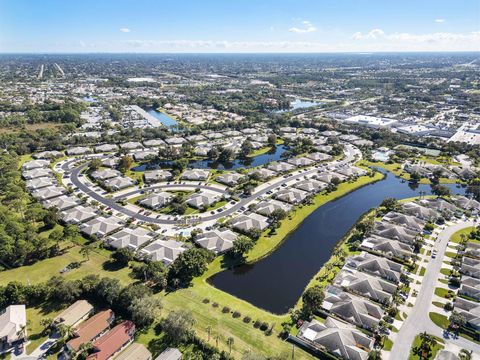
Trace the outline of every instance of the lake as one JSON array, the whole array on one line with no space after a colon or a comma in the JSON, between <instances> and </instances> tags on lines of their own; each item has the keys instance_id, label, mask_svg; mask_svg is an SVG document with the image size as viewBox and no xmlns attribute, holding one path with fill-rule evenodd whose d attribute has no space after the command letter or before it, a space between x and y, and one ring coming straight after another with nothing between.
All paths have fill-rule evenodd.
<instances>
[{"instance_id":1,"label":"lake","mask_svg":"<svg viewBox=\"0 0 480 360\"><path fill-rule=\"evenodd\" d=\"M297 109L302 109L322 105L323 103L318 101L314 101L298 99L294 99L296 100L290 102L290 107L289 109L285 109L274 111L277 113L282 113L290 111L293 111Z\"/></svg>"},{"instance_id":2,"label":"lake","mask_svg":"<svg viewBox=\"0 0 480 360\"><path fill-rule=\"evenodd\" d=\"M164 125L172 130L173 129L178 125L178 122L174 119L166 114L157 110L153 108L146 108L145 111L157 119Z\"/></svg>"},{"instance_id":3,"label":"lake","mask_svg":"<svg viewBox=\"0 0 480 360\"><path fill-rule=\"evenodd\" d=\"M385 179L363 187L338 199L325 204L317 209L301 223L297 229L289 235L281 245L271 254L255 263L220 272L208 280L212 285L224 291L249 302L258 307L276 314L285 313L296 304L304 289L310 280L330 257L334 247L365 212L379 205L386 197L393 197L399 199L419 196L421 190L431 195L430 185L419 185L414 191L407 182L403 182L393 174L380 170L387 175ZM464 194L464 188L458 188L454 185L446 185L455 193Z\"/></svg>"},{"instance_id":4,"label":"lake","mask_svg":"<svg viewBox=\"0 0 480 360\"><path fill-rule=\"evenodd\" d=\"M242 168L260 166L271 162L280 160L282 155L286 150L283 145L278 145L273 149L266 153L245 159L236 159L231 162L225 163L221 163L206 159L189 161L188 167L193 168L213 169L224 170L233 170ZM171 167L171 162L153 162L140 165L131 169L134 171L139 171L152 170L162 168L167 168Z\"/></svg>"}]
</instances>

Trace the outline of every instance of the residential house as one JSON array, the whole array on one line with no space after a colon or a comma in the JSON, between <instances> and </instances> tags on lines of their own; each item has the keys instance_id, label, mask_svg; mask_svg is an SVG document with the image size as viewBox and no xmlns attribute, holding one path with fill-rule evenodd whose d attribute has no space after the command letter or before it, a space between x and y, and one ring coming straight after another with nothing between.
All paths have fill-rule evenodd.
<instances>
[{"instance_id":1,"label":"residential house","mask_svg":"<svg viewBox=\"0 0 480 360\"><path fill-rule=\"evenodd\" d=\"M116 249L122 248L126 248L132 251L138 250L139 248L153 240L153 236L150 235L150 231L141 227L133 228L129 228L127 227L109 236L105 239L105 243L112 247Z\"/></svg>"},{"instance_id":2,"label":"residential house","mask_svg":"<svg viewBox=\"0 0 480 360\"><path fill-rule=\"evenodd\" d=\"M152 140L147 140L143 141L143 144L147 147L161 147L166 146L166 142L161 139L150 139Z\"/></svg>"},{"instance_id":3,"label":"residential house","mask_svg":"<svg viewBox=\"0 0 480 360\"><path fill-rule=\"evenodd\" d=\"M395 240L375 235L371 235L363 240L360 246L360 248L373 253L379 255L386 257L390 259L398 259L405 260L409 259L414 255L411 246L405 243Z\"/></svg>"},{"instance_id":4,"label":"residential house","mask_svg":"<svg viewBox=\"0 0 480 360\"><path fill-rule=\"evenodd\" d=\"M114 216L107 217L99 216L79 226L79 230L83 233L89 236L94 236L100 239L122 228L123 226L123 222L121 219Z\"/></svg>"},{"instance_id":5,"label":"residential house","mask_svg":"<svg viewBox=\"0 0 480 360\"><path fill-rule=\"evenodd\" d=\"M478 301L480 301L480 279L466 276L464 276L463 275L460 289L458 290L458 294L467 296L474 299Z\"/></svg>"},{"instance_id":6,"label":"residential house","mask_svg":"<svg viewBox=\"0 0 480 360\"><path fill-rule=\"evenodd\" d=\"M96 153L103 153L114 152L118 150L118 145L114 144L103 144L95 147L94 149Z\"/></svg>"},{"instance_id":7,"label":"residential house","mask_svg":"<svg viewBox=\"0 0 480 360\"><path fill-rule=\"evenodd\" d=\"M411 216L414 216L425 221L435 222L439 216L437 212L431 208L425 207L415 202L408 202L401 205L400 213L401 212Z\"/></svg>"},{"instance_id":8,"label":"residential house","mask_svg":"<svg viewBox=\"0 0 480 360\"><path fill-rule=\"evenodd\" d=\"M402 271L402 265L382 257L377 256L366 252L361 253L347 258L345 264L351 268L366 272L373 275L377 276L383 279L397 283L399 282Z\"/></svg>"},{"instance_id":9,"label":"residential house","mask_svg":"<svg viewBox=\"0 0 480 360\"><path fill-rule=\"evenodd\" d=\"M63 153L59 151L55 151L55 150L53 151L45 151L34 154L31 156L35 159L52 159L59 158L63 156Z\"/></svg>"},{"instance_id":10,"label":"residential house","mask_svg":"<svg viewBox=\"0 0 480 360\"><path fill-rule=\"evenodd\" d=\"M113 168L117 167L120 161L120 158L116 157L108 157L101 160L102 166L106 167Z\"/></svg>"},{"instance_id":11,"label":"residential house","mask_svg":"<svg viewBox=\"0 0 480 360\"><path fill-rule=\"evenodd\" d=\"M48 200L62 195L66 192L65 188L53 185L53 186L46 187L36 190L31 193L31 195L37 199L37 200L42 201Z\"/></svg>"},{"instance_id":12,"label":"residential house","mask_svg":"<svg viewBox=\"0 0 480 360\"><path fill-rule=\"evenodd\" d=\"M349 166L351 167L344 167L336 170L337 173L349 178L354 177L362 176L366 174L366 171L364 170L354 166Z\"/></svg>"},{"instance_id":13,"label":"residential house","mask_svg":"<svg viewBox=\"0 0 480 360\"><path fill-rule=\"evenodd\" d=\"M327 184L323 182L314 179L310 179L308 180L303 180L298 182L293 185L296 189L302 190L311 193L317 193L321 191L327 187Z\"/></svg>"},{"instance_id":14,"label":"residential house","mask_svg":"<svg viewBox=\"0 0 480 360\"><path fill-rule=\"evenodd\" d=\"M288 163L296 167L306 167L311 165L314 164L315 161L307 157L294 157L296 158L291 158L287 160Z\"/></svg>"},{"instance_id":15,"label":"residential house","mask_svg":"<svg viewBox=\"0 0 480 360\"><path fill-rule=\"evenodd\" d=\"M272 162L268 164L266 168L277 173L282 173L291 171L295 169L295 166L290 164L287 162Z\"/></svg>"},{"instance_id":16,"label":"residential house","mask_svg":"<svg viewBox=\"0 0 480 360\"><path fill-rule=\"evenodd\" d=\"M138 204L142 206L150 208L156 210L163 207L167 205L173 200L174 196L174 194L163 191L159 191L161 192L155 192L146 196L146 197L138 201Z\"/></svg>"},{"instance_id":17,"label":"residential house","mask_svg":"<svg viewBox=\"0 0 480 360\"><path fill-rule=\"evenodd\" d=\"M329 172L319 171L319 174L315 175L314 178L319 181L329 184L331 183L333 179L337 178L338 180L342 181L346 179L346 177L340 174L335 173L333 172Z\"/></svg>"},{"instance_id":18,"label":"residential house","mask_svg":"<svg viewBox=\"0 0 480 360\"><path fill-rule=\"evenodd\" d=\"M477 330L480 330L480 302L473 301L465 299L461 297L457 297L454 301L454 309L466 318L467 324Z\"/></svg>"},{"instance_id":19,"label":"residential house","mask_svg":"<svg viewBox=\"0 0 480 360\"><path fill-rule=\"evenodd\" d=\"M307 153L306 157L316 162L319 162L328 161L332 159L332 156L324 153L319 152L316 152L308 154Z\"/></svg>"},{"instance_id":20,"label":"residential house","mask_svg":"<svg viewBox=\"0 0 480 360\"><path fill-rule=\"evenodd\" d=\"M79 207L70 208L61 212L60 216L65 223L70 224L77 224L85 222L97 217L97 214L95 209L91 207L87 206L77 206Z\"/></svg>"},{"instance_id":21,"label":"residential house","mask_svg":"<svg viewBox=\"0 0 480 360\"><path fill-rule=\"evenodd\" d=\"M465 252L464 250L464 255L468 256L473 258L480 259L480 243L469 241L466 245Z\"/></svg>"},{"instance_id":22,"label":"residential house","mask_svg":"<svg viewBox=\"0 0 480 360\"><path fill-rule=\"evenodd\" d=\"M0 314L0 349L10 348L16 341L24 340L24 338L27 334L22 331L27 325L26 309L25 305L10 305L3 310Z\"/></svg>"},{"instance_id":23,"label":"residential house","mask_svg":"<svg viewBox=\"0 0 480 360\"><path fill-rule=\"evenodd\" d=\"M276 210L279 209L286 211L284 212L289 212L292 208L292 206L284 202L273 199L270 199L262 201L255 205L254 210L256 212L262 215L269 216Z\"/></svg>"},{"instance_id":24,"label":"residential house","mask_svg":"<svg viewBox=\"0 0 480 360\"><path fill-rule=\"evenodd\" d=\"M139 149L143 148L143 145L141 143L137 142L129 141L131 142L125 142L127 143L120 144L120 148L124 150L130 150Z\"/></svg>"},{"instance_id":25,"label":"residential house","mask_svg":"<svg viewBox=\"0 0 480 360\"><path fill-rule=\"evenodd\" d=\"M38 178L27 180L26 185L27 190L30 191L34 191L47 187L51 187L57 185L57 181L55 178L51 177L40 177L42 178Z\"/></svg>"},{"instance_id":26,"label":"residential house","mask_svg":"<svg viewBox=\"0 0 480 360\"><path fill-rule=\"evenodd\" d=\"M182 181L183 180L200 181L205 181L208 179L209 175L209 170L203 169L188 169L184 171L184 172L181 176Z\"/></svg>"},{"instance_id":27,"label":"residential house","mask_svg":"<svg viewBox=\"0 0 480 360\"><path fill-rule=\"evenodd\" d=\"M66 152L67 155L72 156L82 155L92 153L92 151L90 148L86 147L72 147L74 148L67 149Z\"/></svg>"},{"instance_id":28,"label":"residential house","mask_svg":"<svg viewBox=\"0 0 480 360\"><path fill-rule=\"evenodd\" d=\"M220 200L222 196L220 193L215 193L211 191L203 190L202 191L193 193L189 197L185 202L190 206L198 209L201 208L207 208Z\"/></svg>"},{"instance_id":29,"label":"residential house","mask_svg":"<svg viewBox=\"0 0 480 360\"><path fill-rule=\"evenodd\" d=\"M81 201L77 198L72 196L65 195L61 196L46 200L42 203L44 207L48 209L52 208L56 208L58 211L62 211L70 209L74 207L79 206L80 202Z\"/></svg>"},{"instance_id":30,"label":"residential house","mask_svg":"<svg viewBox=\"0 0 480 360\"><path fill-rule=\"evenodd\" d=\"M393 211L386 213L382 220L401 226L419 233L423 232L426 222L416 217L408 215Z\"/></svg>"},{"instance_id":31,"label":"residential house","mask_svg":"<svg viewBox=\"0 0 480 360\"><path fill-rule=\"evenodd\" d=\"M233 242L236 240L237 236L235 233L230 230L226 229L214 229L204 233L199 234L194 240L198 245L202 247L212 251L216 254L221 254L226 252L233 247Z\"/></svg>"},{"instance_id":32,"label":"residential house","mask_svg":"<svg viewBox=\"0 0 480 360\"><path fill-rule=\"evenodd\" d=\"M22 173L22 177L26 180L27 180L44 177L53 177L53 171L49 168L37 168L39 169L35 169L27 171L23 171Z\"/></svg>"},{"instance_id":33,"label":"residential house","mask_svg":"<svg viewBox=\"0 0 480 360\"><path fill-rule=\"evenodd\" d=\"M53 321L53 325L57 327L61 325L75 327L88 318L93 314L94 310L93 306L89 302L85 300L77 300L77 301L64 310L55 317Z\"/></svg>"},{"instance_id":34,"label":"residential house","mask_svg":"<svg viewBox=\"0 0 480 360\"><path fill-rule=\"evenodd\" d=\"M379 236L396 240L405 243L409 245L413 245L414 244L419 233L416 231L410 230L402 226L397 225L383 221L375 221L373 231L373 233Z\"/></svg>"},{"instance_id":35,"label":"residential house","mask_svg":"<svg viewBox=\"0 0 480 360\"><path fill-rule=\"evenodd\" d=\"M111 169L102 169L104 170L99 170L93 171L90 175L92 178L98 181L102 181L120 176L122 176L122 174L120 171Z\"/></svg>"},{"instance_id":36,"label":"residential house","mask_svg":"<svg viewBox=\"0 0 480 360\"><path fill-rule=\"evenodd\" d=\"M322 323L315 319L309 322L304 322L300 328L297 337L301 343L314 350L325 351L339 358L347 360L367 360L369 351L373 346L374 340L355 328L355 326L349 324L331 317L327 317L326 321Z\"/></svg>"},{"instance_id":37,"label":"residential house","mask_svg":"<svg viewBox=\"0 0 480 360\"><path fill-rule=\"evenodd\" d=\"M176 348L168 348L164 350L155 360L180 360L182 359L182 355L180 351Z\"/></svg>"},{"instance_id":38,"label":"residential house","mask_svg":"<svg viewBox=\"0 0 480 360\"><path fill-rule=\"evenodd\" d=\"M263 230L267 227L269 223L267 218L261 215L253 213L241 215L231 220L231 224L233 228L241 232L247 232L253 229Z\"/></svg>"},{"instance_id":39,"label":"residential house","mask_svg":"<svg viewBox=\"0 0 480 360\"><path fill-rule=\"evenodd\" d=\"M84 344L89 343L95 340L105 333L110 327L115 319L114 313L111 309L101 311L89 318L78 326L75 330L73 338L67 342L66 347L69 352L75 353L79 350L81 345Z\"/></svg>"},{"instance_id":40,"label":"residential house","mask_svg":"<svg viewBox=\"0 0 480 360\"><path fill-rule=\"evenodd\" d=\"M460 271L462 274L470 276L475 278L480 279L480 260L467 257L463 257L462 265L461 266Z\"/></svg>"},{"instance_id":41,"label":"residential house","mask_svg":"<svg viewBox=\"0 0 480 360\"><path fill-rule=\"evenodd\" d=\"M94 353L88 356L86 360L108 360L112 358L132 342L135 332L135 324L130 321L123 321L109 331L93 342L93 347Z\"/></svg>"},{"instance_id":42,"label":"residential house","mask_svg":"<svg viewBox=\"0 0 480 360\"><path fill-rule=\"evenodd\" d=\"M152 360L152 355L148 349L142 344L138 343L134 343L129 346L117 356L116 355L115 360Z\"/></svg>"},{"instance_id":43,"label":"residential house","mask_svg":"<svg viewBox=\"0 0 480 360\"><path fill-rule=\"evenodd\" d=\"M337 275L334 280L333 285L341 288L347 291L367 298L380 303L386 303L391 300L392 296L396 290L397 286L378 277L346 267L345 266Z\"/></svg>"},{"instance_id":44,"label":"residential house","mask_svg":"<svg viewBox=\"0 0 480 360\"><path fill-rule=\"evenodd\" d=\"M167 180L172 178L172 173L169 171L160 169L156 169L158 170L145 171L143 177L145 182L148 183L156 182L161 181Z\"/></svg>"},{"instance_id":45,"label":"residential house","mask_svg":"<svg viewBox=\"0 0 480 360\"><path fill-rule=\"evenodd\" d=\"M463 209L474 212L478 212L480 209L480 202L477 201L473 199L462 196L458 196L456 197L452 197L451 200L455 205L461 209Z\"/></svg>"},{"instance_id":46,"label":"residential house","mask_svg":"<svg viewBox=\"0 0 480 360\"><path fill-rule=\"evenodd\" d=\"M257 176L262 180L266 180L272 177L276 176L276 172L268 169L266 168L258 168L253 170L248 173L249 175L253 175Z\"/></svg>"},{"instance_id":47,"label":"residential house","mask_svg":"<svg viewBox=\"0 0 480 360\"><path fill-rule=\"evenodd\" d=\"M31 170L41 168L45 168L49 166L50 165L50 161L48 160L30 160L32 161L25 162L22 166L22 170L28 171Z\"/></svg>"},{"instance_id":48,"label":"residential house","mask_svg":"<svg viewBox=\"0 0 480 360\"><path fill-rule=\"evenodd\" d=\"M140 162L145 161L150 159L154 159L158 154L159 153L155 150L139 150L141 151L136 151L130 154L136 162Z\"/></svg>"},{"instance_id":49,"label":"residential house","mask_svg":"<svg viewBox=\"0 0 480 360\"><path fill-rule=\"evenodd\" d=\"M136 181L127 177L122 176L118 176L120 177L111 178L104 181L103 184L104 186L112 191L117 191L122 189L127 188L136 184Z\"/></svg>"},{"instance_id":50,"label":"residential house","mask_svg":"<svg viewBox=\"0 0 480 360\"><path fill-rule=\"evenodd\" d=\"M227 172L229 173L224 173L218 176L215 180L216 181L223 184L230 186L234 186L238 184L240 180L244 178L244 177L245 176L235 172Z\"/></svg>"},{"instance_id":51,"label":"residential house","mask_svg":"<svg viewBox=\"0 0 480 360\"><path fill-rule=\"evenodd\" d=\"M293 188L289 188L287 189L279 190L274 194L274 198L278 200L286 202L292 204L297 204L301 202L307 198L308 194L308 192L300 190Z\"/></svg>"},{"instance_id":52,"label":"residential house","mask_svg":"<svg viewBox=\"0 0 480 360\"><path fill-rule=\"evenodd\" d=\"M321 307L327 311L327 312L335 315L357 326L368 329L373 329L377 327L379 322L384 315L384 312L379 305L357 296L346 292L333 286L328 286L325 291L325 297Z\"/></svg>"},{"instance_id":53,"label":"residential house","mask_svg":"<svg viewBox=\"0 0 480 360\"><path fill-rule=\"evenodd\" d=\"M152 261L159 261L163 262L166 266L170 265L181 253L188 249L185 243L177 241L171 240L155 240L155 241L141 249L139 252L139 256L145 259L148 259Z\"/></svg>"}]
</instances>

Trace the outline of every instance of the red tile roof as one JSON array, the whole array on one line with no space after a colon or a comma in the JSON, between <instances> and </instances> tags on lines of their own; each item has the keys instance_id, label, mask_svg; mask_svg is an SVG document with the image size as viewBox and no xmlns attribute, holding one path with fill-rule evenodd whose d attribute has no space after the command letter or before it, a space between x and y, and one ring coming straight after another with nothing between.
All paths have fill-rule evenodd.
<instances>
[{"instance_id":1,"label":"red tile roof","mask_svg":"<svg viewBox=\"0 0 480 360\"><path fill-rule=\"evenodd\" d=\"M132 340L135 330L135 324L130 321L124 321L117 325L105 334L103 335L94 342L93 345L96 352L91 355L87 357L87 360L108 360L128 343Z\"/></svg>"},{"instance_id":2,"label":"red tile roof","mask_svg":"<svg viewBox=\"0 0 480 360\"><path fill-rule=\"evenodd\" d=\"M95 339L105 331L109 328L114 318L114 314L112 310L104 310L91 317L83 323L76 329L75 334L76 337L70 340L67 345L70 349L76 352L79 348L81 344L87 343Z\"/></svg>"}]
</instances>

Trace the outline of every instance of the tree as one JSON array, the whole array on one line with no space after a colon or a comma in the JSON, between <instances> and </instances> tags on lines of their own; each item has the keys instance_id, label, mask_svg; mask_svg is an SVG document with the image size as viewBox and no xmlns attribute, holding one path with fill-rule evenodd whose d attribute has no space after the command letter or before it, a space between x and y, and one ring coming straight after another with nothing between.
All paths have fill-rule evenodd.
<instances>
[{"instance_id":1,"label":"tree","mask_svg":"<svg viewBox=\"0 0 480 360\"><path fill-rule=\"evenodd\" d=\"M116 263L122 266L128 266L129 262L133 260L133 255L131 251L130 251L126 248L120 248L111 254L112 259L113 258Z\"/></svg>"},{"instance_id":2,"label":"tree","mask_svg":"<svg viewBox=\"0 0 480 360\"><path fill-rule=\"evenodd\" d=\"M79 347L79 348L76 354L76 359L79 360L85 360L93 349L93 344L90 342L85 342L87 343L82 343Z\"/></svg>"},{"instance_id":3,"label":"tree","mask_svg":"<svg viewBox=\"0 0 480 360\"><path fill-rule=\"evenodd\" d=\"M272 218L272 222L273 222L277 223L286 218L287 214L286 211L280 208L276 208L278 209L273 210L271 214L270 215L271 220Z\"/></svg>"},{"instance_id":4,"label":"tree","mask_svg":"<svg viewBox=\"0 0 480 360\"><path fill-rule=\"evenodd\" d=\"M152 294L151 290L143 284L139 284L131 284L122 289L119 294L117 302L113 305L118 309L129 309L130 305L137 299L141 299L142 298L151 296Z\"/></svg>"},{"instance_id":5,"label":"tree","mask_svg":"<svg viewBox=\"0 0 480 360\"><path fill-rule=\"evenodd\" d=\"M458 327L464 326L465 325L467 321L465 316L454 310L451 314L449 318L449 323L450 321L451 326Z\"/></svg>"},{"instance_id":6,"label":"tree","mask_svg":"<svg viewBox=\"0 0 480 360\"><path fill-rule=\"evenodd\" d=\"M386 211L388 212L392 211L396 211L399 209L399 205L398 201L394 198L387 198L383 200L380 206L385 207Z\"/></svg>"},{"instance_id":7,"label":"tree","mask_svg":"<svg viewBox=\"0 0 480 360\"><path fill-rule=\"evenodd\" d=\"M234 345L234 339L233 337L229 337L227 340L227 344L229 347L229 354L231 354L233 343Z\"/></svg>"},{"instance_id":8,"label":"tree","mask_svg":"<svg viewBox=\"0 0 480 360\"><path fill-rule=\"evenodd\" d=\"M372 350L368 353L368 360L380 360L382 359L381 352L378 350L374 350L376 349Z\"/></svg>"},{"instance_id":9,"label":"tree","mask_svg":"<svg viewBox=\"0 0 480 360\"><path fill-rule=\"evenodd\" d=\"M324 299L324 292L323 288L318 285L316 285L309 288L304 292L302 296L303 304L303 309L308 316L310 316L321 307Z\"/></svg>"},{"instance_id":10,"label":"tree","mask_svg":"<svg viewBox=\"0 0 480 360\"><path fill-rule=\"evenodd\" d=\"M136 325L142 328L147 327L153 324L157 319L160 313L162 306L160 299L152 296L148 296L134 299L128 309L131 313L132 319Z\"/></svg>"},{"instance_id":11,"label":"tree","mask_svg":"<svg viewBox=\"0 0 480 360\"><path fill-rule=\"evenodd\" d=\"M89 166L88 166L90 171L95 171L101 168L102 164L102 160L101 162L100 158L95 158L90 161Z\"/></svg>"},{"instance_id":12,"label":"tree","mask_svg":"<svg viewBox=\"0 0 480 360\"><path fill-rule=\"evenodd\" d=\"M58 212L56 208L52 208L47 211L46 212L43 218L44 225L46 229L53 229L58 222Z\"/></svg>"},{"instance_id":13,"label":"tree","mask_svg":"<svg viewBox=\"0 0 480 360\"><path fill-rule=\"evenodd\" d=\"M125 155L121 157L118 167L121 172L124 173L131 169L132 164L133 166L134 161L132 157L127 155Z\"/></svg>"},{"instance_id":14,"label":"tree","mask_svg":"<svg viewBox=\"0 0 480 360\"><path fill-rule=\"evenodd\" d=\"M424 332L419 335L421 342L420 346L420 350L424 353L430 353L432 347L434 347L437 343L437 341L434 336L431 335Z\"/></svg>"},{"instance_id":15,"label":"tree","mask_svg":"<svg viewBox=\"0 0 480 360\"><path fill-rule=\"evenodd\" d=\"M249 154L253 151L253 147L251 141L248 139L247 139L242 143L240 151L240 156L244 158L248 157Z\"/></svg>"},{"instance_id":16,"label":"tree","mask_svg":"<svg viewBox=\"0 0 480 360\"><path fill-rule=\"evenodd\" d=\"M206 249L192 248L180 254L171 265L169 271L169 276L168 274L170 285L172 279L176 278L180 280L181 283L186 284L190 283L191 279L194 277L202 275L207 269L208 264L214 259L214 254Z\"/></svg>"},{"instance_id":17,"label":"tree","mask_svg":"<svg viewBox=\"0 0 480 360\"><path fill-rule=\"evenodd\" d=\"M273 133L269 135L267 139L267 142L270 147L275 147L277 142L277 136Z\"/></svg>"},{"instance_id":18,"label":"tree","mask_svg":"<svg viewBox=\"0 0 480 360\"><path fill-rule=\"evenodd\" d=\"M248 236L241 235L234 241L233 246L233 253L235 256L242 257L249 251L253 248L255 243L254 242L251 238L247 237Z\"/></svg>"},{"instance_id":19,"label":"tree","mask_svg":"<svg viewBox=\"0 0 480 360\"><path fill-rule=\"evenodd\" d=\"M451 190L447 187L443 185L432 185L431 188L432 188L432 192L433 194L438 196L439 197L446 197L451 195Z\"/></svg>"},{"instance_id":20,"label":"tree","mask_svg":"<svg viewBox=\"0 0 480 360\"><path fill-rule=\"evenodd\" d=\"M195 321L190 311L182 310L174 311L169 313L166 319L162 321L162 329L165 333L166 338L169 342L169 343L174 345L187 342L194 334L193 330L193 326Z\"/></svg>"},{"instance_id":21,"label":"tree","mask_svg":"<svg viewBox=\"0 0 480 360\"><path fill-rule=\"evenodd\" d=\"M90 259L90 253L92 252L93 248L92 244L85 244L87 245L82 245L82 246L79 252L81 256L82 255L88 262Z\"/></svg>"},{"instance_id":22,"label":"tree","mask_svg":"<svg viewBox=\"0 0 480 360\"><path fill-rule=\"evenodd\" d=\"M460 360L470 360L472 359L472 355L473 351L469 351L465 349L461 349L459 353L459 356Z\"/></svg>"},{"instance_id":23,"label":"tree","mask_svg":"<svg viewBox=\"0 0 480 360\"><path fill-rule=\"evenodd\" d=\"M49 297L54 301L58 302L62 304L68 304L73 302L79 298L82 292L81 285L81 281L65 281L65 279L59 276L53 276L47 283L47 287L50 293Z\"/></svg>"},{"instance_id":24,"label":"tree","mask_svg":"<svg viewBox=\"0 0 480 360\"><path fill-rule=\"evenodd\" d=\"M62 338L66 338L68 339L74 336L75 330L73 326L64 324L59 324L61 325L57 326L57 330L60 335Z\"/></svg>"},{"instance_id":25,"label":"tree","mask_svg":"<svg viewBox=\"0 0 480 360\"><path fill-rule=\"evenodd\" d=\"M152 283L153 286L156 286L163 290L167 284L167 271L165 265L160 261L149 261L149 262L138 265L133 268L132 272L134 277L137 279Z\"/></svg>"},{"instance_id":26,"label":"tree","mask_svg":"<svg viewBox=\"0 0 480 360\"><path fill-rule=\"evenodd\" d=\"M119 280L111 278L103 277L98 283L95 289L96 296L102 301L106 302L110 307L118 301L120 295L121 287Z\"/></svg>"}]
</instances>

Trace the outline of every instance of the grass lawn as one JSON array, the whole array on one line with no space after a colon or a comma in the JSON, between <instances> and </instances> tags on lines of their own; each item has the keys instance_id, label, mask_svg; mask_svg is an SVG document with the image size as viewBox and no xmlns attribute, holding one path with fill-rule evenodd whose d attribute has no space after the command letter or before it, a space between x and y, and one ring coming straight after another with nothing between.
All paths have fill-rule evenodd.
<instances>
[{"instance_id":1,"label":"grass lawn","mask_svg":"<svg viewBox=\"0 0 480 360\"><path fill-rule=\"evenodd\" d=\"M40 261L34 264L0 272L0 285L5 285L13 280L25 283L37 283L47 281L53 276L60 275L60 271L72 262L82 262L80 268L71 270L63 275L67 279L79 279L90 274L96 274L100 276L104 276L117 278L124 284L129 284L132 280L129 276L130 270L126 268L119 269L109 268L109 261L110 251L102 249L97 249L90 254L90 258L87 262L79 252L81 247L77 245L73 245L73 247L68 250L64 254L51 258Z\"/></svg>"},{"instance_id":2,"label":"grass lawn","mask_svg":"<svg viewBox=\"0 0 480 360\"><path fill-rule=\"evenodd\" d=\"M424 276L426 271L426 268L424 267L423 266L420 270L420 271L419 275L422 276Z\"/></svg>"},{"instance_id":3,"label":"grass lawn","mask_svg":"<svg viewBox=\"0 0 480 360\"><path fill-rule=\"evenodd\" d=\"M48 338L42 334L44 329L41 323L42 319L53 319L62 309L48 309L40 307L35 307L33 308L27 308L26 312L28 321L27 326L27 333L29 341L27 348L27 353L30 353L34 350L43 342Z\"/></svg>"},{"instance_id":4,"label":"grass lawn","mask_svg":"<svg viewBox=\"0 0 480 360\"><path fill-rule=\"evenodd\" d=\"M387 351L391 351L392 347L393 347L393 343L389 338L385 338L383 344L383 350Z\"/></svg>"},{"instance_id":5,"label":"grass lawn","mask_svg":"<svg viewBox=\"0 0 480 360\"><path fill-rule=\"evenodd\" d=\"M450 276L450 269L444 268L443 267L440 271L440 273L446 276Z\"/></svg>"},{"instance_id":6,"label":"grass lawn","mask_svg":"<svg viewBox=\"0 0 480 360\"><path fill-rule=\"evenodd\" d=\"M432 312L430 312L429 315L430 318L435 324L443 329L445 329L449 326L449 322L447 317L444 315Z\"/></svg>"},{"instance_id":7,"label":"grass lawn","mask_svg":"<svg viewBox=\"0 0 480 360\"><path fill-rule=\"evenodd\" d=\"M447 294L449 294L448 290L444 288L437 287L436 289L435 287L435 295L439 296L440 297L445 298Z\"/></svg>"},{"instance_id":8,"label":"grass lawn","mask_svg":"<svg viewBox=\"0 0 480 360\"><path fill-rule=\"evenodd\" d=\"M468 239L468 235L476 228L472 227L468 227L463 229L462 229L454 233L450 239L450 241L456 243L460 243L462 234L466 235Z\"/></svg>"},{"instance_id":9,"label":"grass lawn","mask_svg":"<svg viewBox=\"0 0 480 360\"><path fill-rule=\"evenodd\" d=\"M412 344L412 347L410 353L409 360L417 360L434 359L438 351L444 348L443 342L444 343L443 339L436 337L434 338L437 340L437 344L432 348L430 353L427 358L422 357L421 354L417 354L415 350L415 349L419 347L421 343L420 335L417 335L414 340Z\"/></svg>"}]
</instances>

